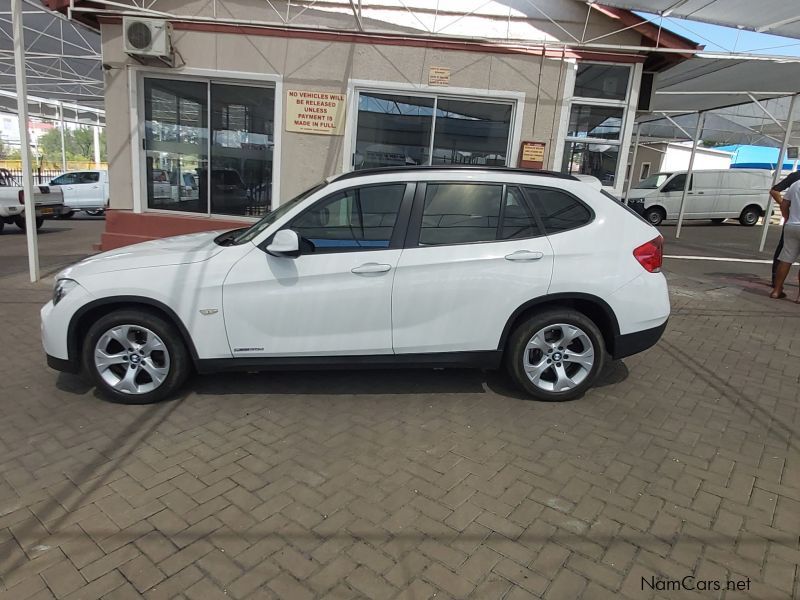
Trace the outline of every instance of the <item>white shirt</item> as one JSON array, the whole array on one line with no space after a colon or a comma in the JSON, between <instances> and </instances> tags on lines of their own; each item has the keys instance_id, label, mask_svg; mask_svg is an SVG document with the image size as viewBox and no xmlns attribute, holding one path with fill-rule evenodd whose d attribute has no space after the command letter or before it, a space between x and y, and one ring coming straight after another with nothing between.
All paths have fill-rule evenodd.
<instances>
[{"instance_id":1,"label":"white shirt","mask_svg":"<svg viewBox=\"0 0 800 600\"><path fill-rule=\"evenodd\" d=\"M797 181L789 187L784 196L784 199L790 203L788 220L786 220L786 224L795 225L800 225L800 181Z\"/></svg>"}]
</instances>

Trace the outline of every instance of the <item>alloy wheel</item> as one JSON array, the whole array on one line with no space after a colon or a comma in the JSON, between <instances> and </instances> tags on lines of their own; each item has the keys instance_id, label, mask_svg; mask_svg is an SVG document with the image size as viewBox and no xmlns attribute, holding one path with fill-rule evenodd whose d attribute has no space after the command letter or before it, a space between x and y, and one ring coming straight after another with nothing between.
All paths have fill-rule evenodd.
<instances>
[{"instance_id":1,"label":"alloy wheel","mask_svg":"<svg viewBox=\"0 0 800 600\"><path fill-rule=\"evenodd\" d=\"M170 357L167 347L159 336L149 329L138 325L126 324L115 326L103 333L97 341L94 351L94 362L96 370L109 386L122 393L135 395L148 393L159 387L168 376L170 368Z\"/></svg>"},{"instance_id":2,"label":"alloy wheel","mask_svg":"<svg viewBox=\"0 0 800 600\"><path fill-rule=\"evenodd\" d=\"M536 387L549 392L564 392L579 386L589 375L595 363L595 351L590 338L583 330L572 324L558 323L544 327L531 337L525 347L523 359L523 367L526 375Z\"/></svg>"}]
</instances>

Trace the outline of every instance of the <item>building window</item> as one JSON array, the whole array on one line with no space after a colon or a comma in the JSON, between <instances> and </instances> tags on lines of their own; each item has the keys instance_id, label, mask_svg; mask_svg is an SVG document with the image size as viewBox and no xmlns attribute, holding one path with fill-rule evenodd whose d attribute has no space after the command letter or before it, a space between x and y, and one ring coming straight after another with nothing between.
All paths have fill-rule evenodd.
<instances>
[{"instance_id":1,"label":"building window","mask_svg":"<svg viewBox=\"0 0 800 600\"><path fill-rule=\"evenodd\" d=\"M626 101L630 71L628 67L615 65L584 63L579 63L575 83L574 95L580 97Z\"/></svg>"},{"instance_id":2,"label":"building window","mask_svg":"<svg viewBox=\"0 0 800 600\"><path fill-rule=\"evenodd\" d=\"M645 162L641 164L639 179L639 181L645 180L650 176L651 164L650 162Z\"/></svg>"},{"instance_id":3,"label":"building window","mask_svg":"<svg viewBox=\"0 0 800 600\"><path fill-rule=\"evenodd\" d=\"M225 84L203 81L144 78L145 132L144 151L145 159L147 203L148 208L242 216L260 216L271 210L274 109L274 88Z\"/></svg>"},{"instance_id":4,"label":"building window","mask_svg":"<svg viewBox=\"0 0 800 600\"><path fill-rule=\"evenodd\" d=\"M604 186L615 186L619 164L619 155L624 125L628 107L631 68L626 66L586 63L579 63L577 70L573 97L569 105L569 117L561 166L562 171L572 174L583 174L597 177Z\"/></svg>"},{"instance_id":5,"label":"building window","mask_svg":"<svg viewBox=\"0 0 800 600\"><path fill-rule=\"evenodd\" d=\"M508 160L513 104L509 102L498 102L438 96L417 96L390 94L375 92L360 92L358 99L358 116L353 167L357 169L387 166L445 164L489 165L506 165Z\"/></svg>"}]
</instances>

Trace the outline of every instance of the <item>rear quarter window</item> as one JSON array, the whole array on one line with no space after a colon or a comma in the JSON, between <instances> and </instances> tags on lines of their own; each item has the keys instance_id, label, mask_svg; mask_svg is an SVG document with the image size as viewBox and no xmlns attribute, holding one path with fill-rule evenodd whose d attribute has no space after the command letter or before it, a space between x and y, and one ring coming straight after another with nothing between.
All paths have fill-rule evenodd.
<instances>
[{"instance_id":1,"label":"rear quarter window","mask_svg":"<svg viewBox=\"0 0 800 600\"><path fill-rule=\"evenodd\" d=\"M568 193L554 188L532 187L524 187L526 195L532 203L542 222L546 234L553 234L581 227L591 222L594 216L592 211L580 200Z\"/></svg>"}]
</instances>

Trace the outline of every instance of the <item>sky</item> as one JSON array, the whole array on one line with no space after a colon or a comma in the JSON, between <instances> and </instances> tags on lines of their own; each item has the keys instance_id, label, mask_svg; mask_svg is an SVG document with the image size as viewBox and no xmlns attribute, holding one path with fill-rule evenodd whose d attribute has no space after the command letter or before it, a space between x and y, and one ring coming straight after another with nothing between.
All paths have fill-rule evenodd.
<instances>
[{"instance_id":1,"label":"sky","mask_svg":"<svg viewBox=\"0 0 800 600\"><path fill-rule=\"evenodd\" d=\"M800 57L800 40L796 39L726 27L670 17L665 17L663 21L665 27L676 33L706 46L706 50L716 52L749 52L760 54ZM655 24L659 23L660 16L644 13L636 13L645 18L652 20Z\"/></svg>"}]
</instances>

